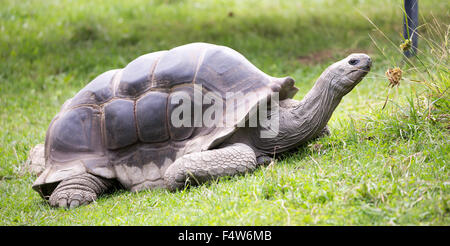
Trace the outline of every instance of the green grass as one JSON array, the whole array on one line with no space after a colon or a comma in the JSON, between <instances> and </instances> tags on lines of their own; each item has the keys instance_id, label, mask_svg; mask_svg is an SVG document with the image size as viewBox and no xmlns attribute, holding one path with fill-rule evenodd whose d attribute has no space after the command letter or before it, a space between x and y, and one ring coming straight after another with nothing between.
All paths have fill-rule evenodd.
<instances>
[{"instance_id":1,"label":"green grass","mask_svg":"<svg viewBox=\"0 0 450 246\"><path fill-rule=\"evenodd\" d=\"M450 225L450 205L448 96L444 92L429 112L423 103L437 98L425 85L410 80L425 80L449 88L448 56L436 66L432 66L440 52L426 42L438 42L429 26L422 27L420 60L411 65L404 64L396 46L401 43L402 13L400 1L255 1L107 1L2 1L0 15L0 225ZM72 210L50 208L30 187L36 177L25 172L23 167L29 150L35 145L43 142L48 125L63 103L97 75L107 70L124 66L139 55L196 41L210 42L229 46L239 51L263 71L274 76L293 76L300 90L295 99L301 99L312 86L315 80L329 64L353 51L365 51L374 59L373 71L341 102L329 123L333 135L312 142L294 152L280 156L273 168L262 167L252 174L228 178L173 193L163 190L150 190L134 193L122 191L102 197L93 204ZM449 24L448 1L420 1L421 22ZM402 66L405 78L398 88L394 88L385 109L381 110L388 91L384 72L392 66ZM370 23L368 18L392 41L394 46ZM444 49L449 49L444 39Z\"/></svg>"}]
</instances>

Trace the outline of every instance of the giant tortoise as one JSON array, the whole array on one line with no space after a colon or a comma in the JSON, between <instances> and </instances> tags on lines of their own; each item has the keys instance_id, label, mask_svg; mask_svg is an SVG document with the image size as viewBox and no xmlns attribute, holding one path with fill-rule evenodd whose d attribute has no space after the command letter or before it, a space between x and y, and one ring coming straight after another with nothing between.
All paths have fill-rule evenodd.
<instances>
[{"instance_id":1,"label":"giant tortoise","mask_svg":"<svg viewBox=\"0 0 450 246\"><path fill-rule=\"evenodd\" d=\"M119 188L135 191L152 188L165 188L176 190L189 183L196 184L220 177L245 173L271 161L274 154L291 150L327 132L327 123L340 100L355 87L370 70L371 58L364 54L352 54L328 67L320 76L313 87L300 102L291 98L298 92L291 77L278 78L267 75L252 64L241 54L228 47L204 43L191 43L168 50L151 53L138 57L124 68L108 71L98 76L72 98L66 101L59 112L50 123L45 139L45 169L32 186L52 206L71 208L90 203L103 193Z\"/></svg>"}]
</instances>

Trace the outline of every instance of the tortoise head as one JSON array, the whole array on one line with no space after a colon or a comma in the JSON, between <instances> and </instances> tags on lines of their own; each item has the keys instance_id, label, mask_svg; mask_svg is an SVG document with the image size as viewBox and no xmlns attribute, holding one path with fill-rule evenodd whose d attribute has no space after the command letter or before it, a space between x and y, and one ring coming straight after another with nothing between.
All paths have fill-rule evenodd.
<instances>
[{"instance_id":1,"label":"tortoise head","mask_svg":"<svg viewBox=\"0 0 450 246\"><path fill-rule=\"evenodd\" d=\"M344 96L354 88L364 77L370 70L372 63L371 59L368 55L360 53L354 53L343 59L331 65L325 72L331 87L340 95Z\"/></svg>"}]
</instances>

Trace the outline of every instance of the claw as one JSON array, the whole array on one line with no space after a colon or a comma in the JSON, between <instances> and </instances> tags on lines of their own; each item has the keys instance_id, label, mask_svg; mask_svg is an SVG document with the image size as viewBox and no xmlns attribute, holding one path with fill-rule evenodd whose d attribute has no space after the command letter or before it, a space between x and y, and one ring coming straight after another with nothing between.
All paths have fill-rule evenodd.
<instances>
[{"instance_id":1,"label":"claw","mask_svg":"<svg viewBox=\"0 0 450 246\"><path fill-rule=\"evenodd\" d=\"M67 208L67 199L66 199L62 198L64 199L59 199L58 202L58 207L65 208Z\"/></svg>"},{"instance_id":2,"label":"claw","mask_svg":"<svg viewBox=\"0 0 450 246\"><path fill-rule=\"evenodd\" d=\"M85 192L81 192L78 190L64 190L66 191L53 193L49 200L51 206L59 207L63 208L67 208L71 209L88 203L91 202L96 199L96 198L95 194L90 194Z\"/></svg>"},{"instance_id":3,"label":"claw","mask_svg":"<svg viewBox=\"0 0 450 246\"><path fill-rule=\"evenodd\" d=\"M79 206L80 204L81 203L77 200L72 200L70 203L70 207L68 208L72 209Z\"/></svg>"}]
</instances>

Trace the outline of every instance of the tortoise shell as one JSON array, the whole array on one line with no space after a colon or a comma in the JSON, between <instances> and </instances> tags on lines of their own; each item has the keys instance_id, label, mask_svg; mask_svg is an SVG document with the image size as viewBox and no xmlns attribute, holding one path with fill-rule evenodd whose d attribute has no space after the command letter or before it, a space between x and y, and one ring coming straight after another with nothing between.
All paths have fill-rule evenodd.
<instances>
[{"instance_id":1,"label":"tortoise shell","mask_svg":"<svg viewBox=\"0 0 450 246\"><path fill-rule=\"evenodd\" d=\"M193 43L174 48L170 50L151 53L139 57L128 64L125 68L108 71L98 76L72 98L67 101L51 122L46 135L45 149L46 169L33 184L33 188L40 193L42 197L47 198L59 182L68 177L88 172L105 178L116 179L127 189L134 191L155 187L163 187L163 175L168 166L184 154L210 149L220 144L237 129L237 124L244 120L250 111L262 98L266 98L275 92L279 92L280 99L291 97L297 92L292 77L276 78L263 73L239 53L227 47L204 43ZM247 100L245 104L224 104L224 115L216 115L223 121L231 121L222 126L205 126L201 124L202 119L195 115L195 106L199 106L203 113L211 106L214 100L229 102L236 99L237 95L245 95L251 92L259 96ZM173 125L170 117L183 100L178 100L186 95L194 97L191 103L192 108L190 124L182 126ZM195 99L196 92L204 94L208 92L215 98L210 104ZM227 107L235 107L237 114L230 118L224 117Z\"/></svg>"}]
</instances>

